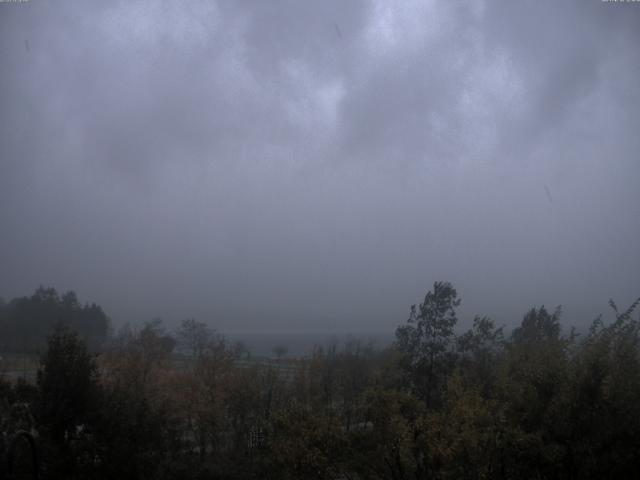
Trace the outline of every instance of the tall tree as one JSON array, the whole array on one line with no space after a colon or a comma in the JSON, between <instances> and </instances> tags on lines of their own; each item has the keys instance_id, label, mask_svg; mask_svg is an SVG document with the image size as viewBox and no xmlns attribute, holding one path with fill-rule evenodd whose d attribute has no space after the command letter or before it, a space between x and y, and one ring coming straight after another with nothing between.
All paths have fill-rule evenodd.
<instances>
[{"instance_id":1,"label":"tall tree","mask_svg":"<svg viewBox=\"0 0 640 480\"><path fill-rule=\"evenodd\" d=\"M51 457L57 460L53 468L62 476L75 471L78 460L81 456L78 451L74 451L73 446L83 443L81 438L88 429L97 410L98 387L97 378L97 369L94 357L87 350L86 345L75 332L71 331L64 326L58 325L48 340L47 349L41 359L41 366L37 375L38 399L36 409L36 415L42 434L57 453Z\"/></svg>"},{"instance_id":2,"label":"tall tree","mask_svg":"<svg viewBox=\"0 0 640 480\"><path fill-rule=\"evenodd\" d=\"M403 354L402 364L409 377L410 381L418 396L425 401L428 407L432 406L438 399L437 389L444 384L447 372L451 369L453 353L451 348L454 338L454 327L457 321L455 309L460 305L456 289L448 282L434 282L433 290L427 293L423 302L417 307L412 304L409 318L407 324L399 327L396 331L397 346Z\"/></svg>"},{"instance_id":3,"label":"tall tree","mask_svg":"<svg viewBox=\"0 0 640 480\"><path fill-rule=\"evenodd\" d=\"M204 353L214 336L214 334L205 322L198 321L193 318L189 318L182 321L180 326L177 331L177 339L180 346L190 353L193 358L198 358Z\"/></svg>"}]
</instances>

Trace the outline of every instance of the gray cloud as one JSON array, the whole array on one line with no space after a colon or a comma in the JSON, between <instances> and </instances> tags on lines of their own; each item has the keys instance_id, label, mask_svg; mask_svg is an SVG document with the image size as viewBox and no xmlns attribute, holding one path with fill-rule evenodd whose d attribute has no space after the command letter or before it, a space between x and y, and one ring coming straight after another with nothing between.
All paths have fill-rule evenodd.
<instances>
[{"instance_id":1,"label":"gray cloud","mask_svg":"<svg viewBox=\"0 0 640 480\"><path fill-rule=\"evenodd\" d=\"M100 302L117 322L161 316L172 320L194 315L224 329L391 330L436 279L449 279L462 291L464 317L484 312L512 325L529 305L563 303L572 322L584 323L603 310L611 295L623 303L638 295L640 201L637 191L639 138L640 8L599 2L406 2L397 6L380 2L108 2L34 1L0 5L0 116L0 293L5 297L27 293L40 283L76 289L81 297Z\"/></svg>"}]
</instances>

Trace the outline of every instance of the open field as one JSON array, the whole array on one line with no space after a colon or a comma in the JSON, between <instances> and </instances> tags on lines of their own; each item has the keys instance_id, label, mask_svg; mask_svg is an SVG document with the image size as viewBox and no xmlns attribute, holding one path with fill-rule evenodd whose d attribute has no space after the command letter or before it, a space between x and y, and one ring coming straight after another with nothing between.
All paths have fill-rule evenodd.
<instances>
[{"instance_id":1,"label":"open field","mask_svg":"<svg viewBox=\"0 0 640 480\"><path fill-rule=\"evenodd\" d=\"M0 356L0 378L15 380L19 378L23 378L31 383L35 383L37 376L37 372L39 365L39 356L34 354L2 353ZM258 366L263 367L269 367L278 371L281 376L288 379L292 378L299 369L299 362L294 359L275 359L267 357L250 357L236 362L237 366L247 368ZM171 363L172 367L177 370L183 370L188 369L191 364L192 360L185 356L180 354L173 354Z\"/></svg>"},{"instance_id":2,"label":"open field","mask_svg":"<svg viewBox=\"0 0 640 480\"><path fill-rule=\"evenodd\" d=\"M30 382L35 382L39 361L39 356L32 354L2 353L0 355L0 377L2 377L14 380L18 378L24 378Z\"/></svg>"}]
</instances>

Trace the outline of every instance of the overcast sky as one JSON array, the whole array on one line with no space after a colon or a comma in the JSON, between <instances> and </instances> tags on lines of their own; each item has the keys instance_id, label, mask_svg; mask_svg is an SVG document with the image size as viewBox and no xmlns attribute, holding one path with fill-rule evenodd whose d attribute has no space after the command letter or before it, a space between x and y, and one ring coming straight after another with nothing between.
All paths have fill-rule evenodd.
<instances>
[{"instance_id":1,"label":"overcast sky","mask_svg":"<svg viewBox=\"0 0 640 480\"><path fill-rule=\"evenodd\" d=\"M527 2L439 1L368 2L350 1L34 1L0 4L0 297L28 295L40 284L76 290L81 300L99 302L117 324L159 317L174 321L193 316L224 330L393 331L437 279L453 281L461 296L460 322L467 327L474 313L487 314L510 327L530 306L563 304L569 323L586 323L607 308L611 296L625 306L640 294L640 3L604 3L599 0Z\"/></svg>"}]
</instances>

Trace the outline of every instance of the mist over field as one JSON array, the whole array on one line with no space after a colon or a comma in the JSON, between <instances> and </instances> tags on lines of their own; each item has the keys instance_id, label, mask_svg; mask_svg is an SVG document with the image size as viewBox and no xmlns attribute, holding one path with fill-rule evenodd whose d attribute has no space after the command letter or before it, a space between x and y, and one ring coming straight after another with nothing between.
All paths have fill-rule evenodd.
<instances>
[{"instance_id":1,"label":"mist over field","mask_svg":"<svg viewBox=\"0 0 640 480\"><path fill-rule=\"evenodd\" d=\"M39 284L74 291L105 308L115 326L161 317L172 324L192 316L222 331L364 332L393 330L436 280L451 280L461 294L460 321L467 328L476 312L513 328L532 305L564 306L565 322L583 327L606 309L609 297L628 305L638 294L640 211L640 89L640 9L633 3L575 2L324 2L33 1L0 5L0 294L5 300L32 292Z\"/></svg>"}]
</instances>

